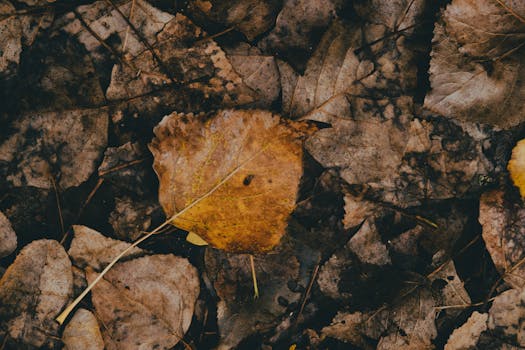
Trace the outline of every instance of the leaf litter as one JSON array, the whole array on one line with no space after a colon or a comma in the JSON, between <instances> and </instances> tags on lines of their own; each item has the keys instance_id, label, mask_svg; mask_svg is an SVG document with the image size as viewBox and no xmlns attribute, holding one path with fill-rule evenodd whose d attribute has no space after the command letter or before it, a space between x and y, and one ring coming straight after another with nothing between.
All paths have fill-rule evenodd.
<instances>
[{"instance_id":1,"label":"leaf litter","mask_svg":"<svg viewBox=\"0 0 525 350\"><path fill-rule=\"evenodd\" d=\"M330 2L312 0L231 2L197 1L169 4L159 1L97 1L69 4L28 0L0 5L0 44L0 121L3 132L0 138L0 210L4 215L1 267L8 267L0 282L2 341L7 348L44 347L145 348L259 348L458 349L481 348L507 349L522 347L523 251L520 235L522 205L520 144L512 151L524 134L520 105L524 11L519 1L456 1L437 5L423 0ZM54 320L76 294L83 297L88 290L92 292L65 323L62 331ZM480 25L488 19L491 31Z\"/></svg>"}]
</instances>

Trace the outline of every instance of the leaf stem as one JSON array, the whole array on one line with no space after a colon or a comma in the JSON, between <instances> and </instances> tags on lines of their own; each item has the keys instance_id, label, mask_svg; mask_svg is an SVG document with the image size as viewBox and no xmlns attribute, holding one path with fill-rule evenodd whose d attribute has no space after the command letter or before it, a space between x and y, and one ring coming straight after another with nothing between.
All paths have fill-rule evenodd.
<instances>
[{"instance_id":1,"label":"leaf stem","mask_svg":"<svg viewBox=\"0 0 525 350\"><path fill-rule=\"evenodd\" d=\"M257 280L254 262L254 258L253 255L250 254L249 256L250 260L251 272L253 281L254 293L254 299L256 299L259 297L259 293Z\"/></svg>"}]
</instances>

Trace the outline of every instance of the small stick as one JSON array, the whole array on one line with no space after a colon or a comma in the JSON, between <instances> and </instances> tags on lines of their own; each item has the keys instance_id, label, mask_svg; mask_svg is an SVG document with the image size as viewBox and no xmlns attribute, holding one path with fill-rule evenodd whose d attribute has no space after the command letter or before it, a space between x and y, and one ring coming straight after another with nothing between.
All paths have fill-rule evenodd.
<instances>
[{"instance_id":1,"label":"small stick","mask_svg":"<svg viewBox=\"0 0 525 350\"><path fill-rule=\"evenodd\" d=\"M310 281L306 290L305 293L301 306L297 315L296 321L298 320L303 311L310 293L318 273L319 268L319 264L317 264L312 274Z\"/></svg>"},{"instance_id":2,"label":"small stick","mask_svg":"<svg viewBox=\"0 0 525 350\"><path fill-rule=\"evenodd\" d=\"M59 217L59 221L61 230L62 237L66 236L65 235L65 229L60 200L58 189L54 178L51 176L50 178L52 183L55 195L56 203Z\"/></svg>"},{"instance_id":3,"label":"small stick","mask_svg":"<svg viewBox=\"0 0 525 350\"><path fill-rule=\"evenodd\" d=\"M254 259L253 255L250 254L249 256L250 260L251 271L253 283L254 291L254 299L256 299L259 297L259 293L257 280L256 275L254 263Z\"/></svg>"}]
</instances>

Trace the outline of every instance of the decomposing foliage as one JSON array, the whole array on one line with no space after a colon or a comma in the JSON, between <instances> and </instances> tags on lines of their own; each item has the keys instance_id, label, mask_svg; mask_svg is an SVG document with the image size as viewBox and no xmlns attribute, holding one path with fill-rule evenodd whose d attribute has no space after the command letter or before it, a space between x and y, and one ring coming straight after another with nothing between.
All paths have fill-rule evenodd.
<instances>
[{"instance_id":1,"label":"decomposing foliage","mask_svg":"<svg viewBox=\"0 0 525 350\"><path fill-rule=\"evenodd\" d=\"M448 349L513 349L525 347L523 318L525 258L524 248L523 71L525 8L519 0L451 0L446 3L421 0L268 0L228 1L92 0L77 2L38 0L0 1L0 348L181 349Z\"/></svg>"}]
</instances>

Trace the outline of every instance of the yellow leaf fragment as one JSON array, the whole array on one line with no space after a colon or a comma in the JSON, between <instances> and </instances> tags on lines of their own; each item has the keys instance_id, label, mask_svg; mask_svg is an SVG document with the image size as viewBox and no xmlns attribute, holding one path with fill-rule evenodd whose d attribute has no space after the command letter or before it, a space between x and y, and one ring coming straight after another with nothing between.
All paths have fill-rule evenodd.
<instances>
[{"instance_id":1,"label":"yellow leaf fragment","mask_svg":"<svg viewBox=\"0 0 525 350\"><path fill-rule=\"evenodd\" d=\"M521 196L525 198L525 139L521 139L513 149L511 159L508 164L508 169L511 178L515 186L519 188Z\"/></svg>"},{"instance_id":2,"label":"yellow leaf fragment","mask_svg":"<svg viewBox=\"0 0 525 350\"><path fill-rule=\"evenodd\" d=\"M198 235L192 232L189 232L186 238L186 241L194 245L199 246L205 246L209 244Z\"/></svg>"},{"instance_id":3,"label":"yellow leaf fragment","mask_svg":"<svg viewBox=\"0 0 525 350\"><path fill-rule=\"evenodd\" d=\"M302 174L303 139L309 128L307 124L285 121L271 112L258 110L222 110L211 116L196 116L192 114L172 114L165 117L154 130L156 137L150 145L154 158L154 168L159 178L159 200L168 218L179 213L171 222L175 226L194 233L214 247L232 252L247 253L267 252L277 245L286 230L288 218L295 206L297 192Z\"/></svg>"}]
</instances>

